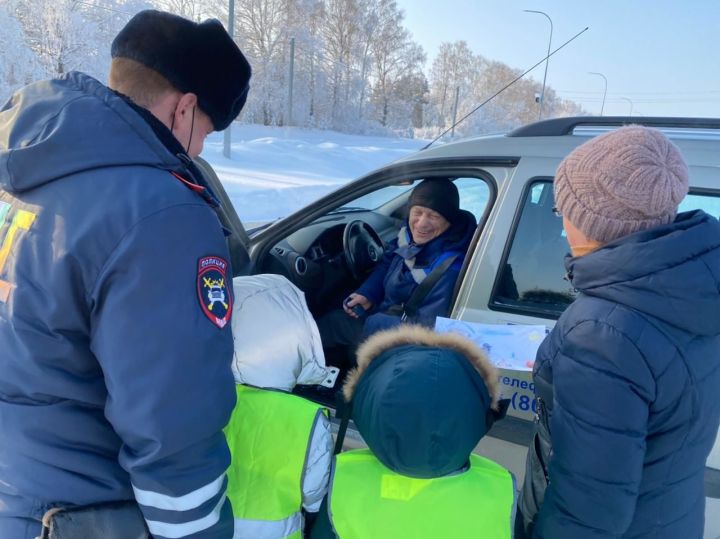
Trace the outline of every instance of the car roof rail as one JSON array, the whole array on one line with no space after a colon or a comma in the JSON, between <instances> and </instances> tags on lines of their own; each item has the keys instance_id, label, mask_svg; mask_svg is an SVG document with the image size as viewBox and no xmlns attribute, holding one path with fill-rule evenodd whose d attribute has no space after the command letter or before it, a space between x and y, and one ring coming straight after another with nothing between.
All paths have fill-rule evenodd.
<instances>
[{"instance_id":1,"label":"car roof rail","mask_svg":"<svg viewBox=\"0 0 720 539\"><path fill-rule=\"evenodd\" d=\"M632 124L661 128L687 128L710 129L720 129L720 118L645 117L629 116L580 116L549 119L537 122L520 127L508 133L508 137L516 137L561 136L571 134L576 127L582 126L601 127L620 126Z\"/></svg>"}]
</instances>

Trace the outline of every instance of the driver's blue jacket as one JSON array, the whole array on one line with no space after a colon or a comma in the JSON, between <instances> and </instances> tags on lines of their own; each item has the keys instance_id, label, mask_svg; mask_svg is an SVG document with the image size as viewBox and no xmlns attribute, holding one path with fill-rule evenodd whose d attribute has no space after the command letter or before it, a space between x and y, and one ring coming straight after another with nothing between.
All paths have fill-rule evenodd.
<instances>
[{"instance_id":1,"label":"driver's blue jacket","mask_svg":"<svg viewBox=\"0 0 720 539\"><path fill-rule=\"evenodd\" d=\"M466 211L461 211L459 219L447 231L428 243L420 246L414 244L407 223L400 231L397 238L390 243L381 261L364 283L355 291L367 298L375 304L364 323L364 334L369 335L377 331L390 328L400 323L400 316L386 312L392 307L406 304L423 279L418 279L418 273L428 275L448 256L455 257L452 263L424 298L416 312L406 321L430 327L434 326L436 317L447 315L457 279L476 226L475 216ZM411 265L416 271L410 270Z\"/></svg>"},{"instance_id":2,"label":"driver's blue jacket","mask_svg":"<svg viewBox=\"0 0 720 539\"><path fill-rule=\"evenodd\" d=\"M39 536L41 515L50 508L136 499L153 537L232 538L234 525L225 492L230 456L222 430L235 404L235 387L230 365L234 347L228 318L232 309L231 274L223 231L207 190L194 184L193 166L168 130L147 113L85 74L71 73L61 79L32 84L20 91L0 110L0 408L0 538L19 539Z\"/></svg>"}]
</instances>

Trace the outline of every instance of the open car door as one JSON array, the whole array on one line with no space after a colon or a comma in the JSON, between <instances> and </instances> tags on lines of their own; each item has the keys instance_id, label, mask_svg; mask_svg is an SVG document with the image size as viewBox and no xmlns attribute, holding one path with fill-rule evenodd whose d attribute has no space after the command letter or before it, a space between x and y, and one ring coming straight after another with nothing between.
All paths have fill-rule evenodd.
<instances>
[{"instance_id":1,"label":"open car door","mask_svg":"<svg viewBox=\"0 0 720 539\"><path fill-rule=\"evenodd\" d=\"M194 161L209 186L220 202L219 215L221 223L230 233L227 238L233 272L233 277L251 274L253 265L249 255L250 240L236 212L232 203L216 173L207 161L199 157Z\"/></svg>"}]
</instances>

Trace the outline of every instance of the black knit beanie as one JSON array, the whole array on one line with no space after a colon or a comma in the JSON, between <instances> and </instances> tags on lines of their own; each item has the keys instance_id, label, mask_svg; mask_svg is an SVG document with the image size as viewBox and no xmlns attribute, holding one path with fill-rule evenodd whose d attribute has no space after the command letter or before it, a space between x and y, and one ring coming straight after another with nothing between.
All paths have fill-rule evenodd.
<instances>
[{"instance_id":1,"label":"black knit beanie","mask_svg":"<svg viewBox=\"0 0 720 539\"><path fill-rule=\"evenodd\" d=\"M197 94L199 108L210 117L216 131L224 130L237 116L246 102L252 70L246 58L218 20L209 19L201 23L196 23L176 15L156 10L144 10L135 15L119 33L111 45L111 58L127 58L140 63L162 75L180 92Z\"/></svg>"},{"instance_id":2,"label":"black knit beanie","mask_svg":"<svg viewBox=\"0 0 720 539\"><path fill-rule=\"evenodd\" d=\"M440 179L428 179L424 180L412 190L407 208L417 205L429 208L439 213L447 220L452 223L457 220L459 212L459 192L453 181L446 178Z\"/></svg>"}]
</instances>

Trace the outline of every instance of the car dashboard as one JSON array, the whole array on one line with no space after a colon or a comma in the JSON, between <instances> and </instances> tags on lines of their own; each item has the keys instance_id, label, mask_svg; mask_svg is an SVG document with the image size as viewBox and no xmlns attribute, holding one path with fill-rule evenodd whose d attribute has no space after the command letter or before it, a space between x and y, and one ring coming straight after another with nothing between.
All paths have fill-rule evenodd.
<instances>
[{"instance_id":1,"label":"car dashboard","mask_svg":"<svg viewBox=\"0 0 720 539\"><path fill-rule=\"evenodd\" d=\"M353 277L347 265L344 252L343 237L346 226L352 222L358 220L372 227L386 244L394 238L402 223L397 219L369 210L364 211L352 210L325 215L301 228L273 246L260 267L262 272L280 274L287 278L305 293L310 308L313 313L321 312L334 305L338 305L343 295L359 284Z\"/></svg>"}]
</instances>

